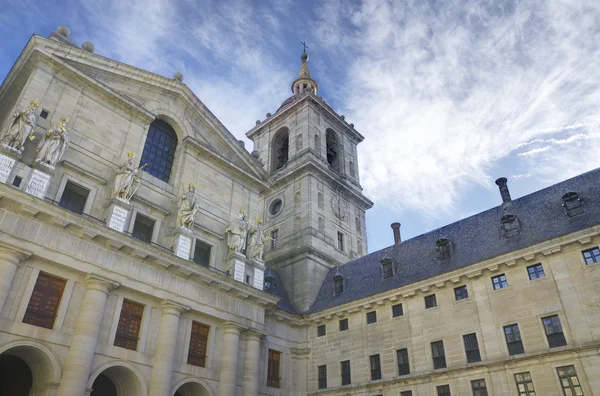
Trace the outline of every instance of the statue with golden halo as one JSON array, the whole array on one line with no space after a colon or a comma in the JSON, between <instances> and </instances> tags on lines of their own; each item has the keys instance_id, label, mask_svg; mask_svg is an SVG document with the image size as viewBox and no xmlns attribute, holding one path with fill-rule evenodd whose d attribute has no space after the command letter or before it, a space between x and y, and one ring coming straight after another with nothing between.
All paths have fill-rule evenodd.
<instances>
[{"instance_id":1,"label":"statue with golden halo","mask_svg":"<svg viewBox=\"0 0 600 396\"><path fill-rule=\"evenodd\" d=\"M21 152L28 137L32 136L35 132L34 128L36 124L37 118L36 111L40 104L37 98L31 101L28 107L24 110L20 109L16 109L13 115L13 119L9 127L0 140L0 144Z\"/></svg>"},{"instance_id":2,"label":"statue with golden halo","mask_svg":"<svg viewBox=\"0 0 600 396\"><path fill-rule=\"evenodd\" d=\"M265 236L264 232L262 229L263 223L262 219L258 218L257 217L255 226L250 228L248 232L248 236L247 257L252 260L263 262L264 246L266 242L270 237Z\"/></svg>"},{"instance_id":3,"label":"statue with golden halo","mask_svg":"<svg viewBox=\"0 0 600 396\"><path fill-rule=\"evenodd\" d=\"M112 197L127 202L133 197L139 187L140 183L137 176L138 171L147 165L138 168L134 166L135 156L134 152L128 152L128 159L121 167L117 169Z\"/></svg>"},{"instance_id":4,"label":"statue with golden halo","mask_svg":"<svg viewBox=\"0 0 600 396\"><path fill-rule=\"evenodd\" d=\"M177 218L177 223L178 227L182 226L188 229L193 229L194 222L195 216L199 209L199 205L196 199L195 194L195 183L189 183L188 188L188 192L185 192L182 183L182 196L179 202Z\"/></svg>"},{"instance_id":5,"label":"statue with golden halo","mask_svg":"<svg viewBox=\"0 0 600 396\"><path fill-rule=\"evenodd\" d=\"M35 161L41 163L48 165L53 168L60 162L69 144L69 138L67 130L68 118L63 116L54 128L52 125L52 121L50 121L50 128L44 135L38 146ZM30 136L31 140L35 136Z\"/></svg>"},{"instance_id":6,"label":"statue with golden halo","mask_svg":"<svg viewBox=\"0 0 600 396\"><path fill-rule=\"evenodd\" d=\"M238 217L232 221L232 222L229 226L225 231L227 238L227 242L230 252L238 252L243 254L246 246L246 240L248 224L246 220L246 214L244 209L240 209Z\"/></svg>"}]
</instances>

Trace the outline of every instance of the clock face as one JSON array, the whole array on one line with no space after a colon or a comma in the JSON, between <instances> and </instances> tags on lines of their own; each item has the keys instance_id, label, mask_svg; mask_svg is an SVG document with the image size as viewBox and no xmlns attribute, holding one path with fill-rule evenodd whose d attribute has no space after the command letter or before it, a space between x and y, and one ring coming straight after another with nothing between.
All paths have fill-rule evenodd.
<instances>
[{"instance_id":1,"label":"clock face","mask_svg":"<svg viewBox=\"0 0 600 396\"><path fill-rule=\"evenodd\" d=\"M346 201L338 196L334 195L331 200L332 209L334 213L339 219L344 220L345 220L348 205Z\"/></svg>"}]
</instances>

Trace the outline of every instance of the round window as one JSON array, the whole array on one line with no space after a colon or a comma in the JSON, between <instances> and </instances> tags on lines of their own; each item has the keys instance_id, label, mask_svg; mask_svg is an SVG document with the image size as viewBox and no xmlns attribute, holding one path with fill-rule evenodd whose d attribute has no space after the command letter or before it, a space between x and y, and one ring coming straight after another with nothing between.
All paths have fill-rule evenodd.
<instances>
[{"instance_id":1,"label":"round window","mask_svg":"<svg viewBox=\"0 0 600 396\"><path fill-rule=\"evenodd\" d=\"M276 199L271 203L269 213L274 216L280 213L281 209L282 209L283 203L281 199Z\"/></svg>"}]
</instances>

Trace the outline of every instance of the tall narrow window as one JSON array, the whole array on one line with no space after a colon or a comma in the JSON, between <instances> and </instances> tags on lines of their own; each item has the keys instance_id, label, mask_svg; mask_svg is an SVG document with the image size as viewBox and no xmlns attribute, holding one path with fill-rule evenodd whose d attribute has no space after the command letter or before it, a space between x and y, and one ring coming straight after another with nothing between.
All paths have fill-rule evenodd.
<instances>
[{"instance_id":1,"label":"tall narrow window","mask_svg":"<svg viewBox=\"0 0 600 396\"><path fill-rule=\"evenodd\" d=\"M144 170L154 176L166 182L169 181L175 153L178 141L176 133L173 129L167 122L160 120L154 120L150 126L141 159L140 164L145 165Z\"/></svg>"},{"instance_id":2,"label":"tall narrow window","mask_svg":"<svg viewBox=\"0 0 600 396\"><path fill-rule=\"evenodd\" d=\"M370 356L371 379L372 380L377 380L381 379L381 374L380 355L378 354Z\"/></svg>"},{"instance_id":3,"label":"tall narrow window","mask_svg":"<svg viewBox=\"0 0 600 396\"><path fill-rule=\"evenodd\" d=\"M334 277L334 294L337 295L343 293L344 289L344 277L340 274L336 274Z\"/></svg>"},{"instance_id":4,"label":"tall narrow window","mask_svg":"<svg viewBox=\"0 0 600 396\"><path fill-rule=\"evenodd\" d=\"M340 170L339 159L340 146L338 138L335 132L330 129L329 128L326 132L327 161L329 164L331 169L337 172Z\"/></svg>"},{"instance_id":5,"label":"tall narrow window","mask_svg":"<svg viewBox=\"0 0 600 396\"><path fill-rule=\"evenodd\" d=\"M518 396L536 396L536 394L530 372L523 372L515 374L515 379L518 392Z\"/></svg>"},{"instance_id":6,"label":"tall narrow window","mask_svg":"<svg viewBox=\"0 0 600 396\"><path fill-rule=\"evenodd\" d=\"M301 203L301 194L300 192L296 192L294 200L295 207L296 209L300 209Z\"/></svg>"},{"instance_id":7,"label":"tall narrow window","mask_svg":"<svg viewBox=\"0 0 600 396\"><path fill-rule=\"evenodd\" d=\"M474 333L463 335L464 345L467 359L467 363L472 363L481 361L481 357L476 334Z\"/></svg>"},{"instance_id":8,"label":"tall narrow window","mask_svg":"<svg viewBox=\"0 0 600 396\"><path fill-rule=\"evenodd\" d=\"M280 364L281 352L269 349L268 356L268 365L267 386L276 388L280 388Z\"/></svg>"},{"instance_id":9,"label":"tall narrow window","mask_svg":"<svg viewBox=\"0 0 600 396\"><path fill-rule=\"evenodd\" d=\"M436 387L437 396L451 396L450 386L448 385L442 385Z\"/></svg>"},{"instance_id":10,"label":"tall narrow window","mask_svg":"<svg viewBox=\"0 0 600 396\"><path fill-rule=\"evenodd\" d=\"M558 367L557 371L563 392L567 396L583 396L584 394L580 383L574 366L570 365L571 366Z\"/></svg>"},{"instance_id":11,"label":"tall narrow window","mask_svg":"<svg viewBox=\"0 0 600 396\"><path fill-rule=\"evenodd\" d=\"M55 320L62 297L66 281L40 272L37 279L22 322L36 326L51 329L53 328Z\"/></svg>"},{"instance_id":12,"label":"tall narrow window","mask_svg":"<svg viewBox=\"0 0 600 396\"><path fill-rule=\"evenodd\" d=\"M396 351L397 357L398 371L398 375L403 376L401 375L406 375L410 374L410 367L408 353L407 347Z\"/></svg>"},{"instance_id":13,"label":"tall narrow window","mask_svg":"<svg viewBox=\"0 0 600 396\"><path fill-rule=\"evenodd\" d=\"M347 360L341 362L341 385L347 385L351 384L351 377L350 362L351 361Z\"/></svg>"},{"instance_id":14,"label":"tall narrow window","mask_svg":"<svg viewBox=\"0 0 600 396\"><path fill-rule=\"evenodd\" d=\"M327 387L327 370L326 365L320 365L322 366L318 366L318 388L321 389L326 389Z\"/></svg>"},{"instance_id":15,"label":"tall narrow window","mask_svg":"<svg viewBox=\"0 0 600 396\"><path fill-rule=\"evenodd\" d=\"M355 169L354 165L352 161L350 161L348 165L349 171L350 176L354 178L355 176Z\"/></svg>"},{"instance_id":16,"label":"tall narrow window","mask_svg":"<svg viewBox=\"0 0 600 396\"><path fill-rule=\"evenodd\" d=\"M301 151L301 150L303 146L303 136L302 134L298 134L296 138L296 150L297 152Z\"/></svg>"},{"instance_id":17,"label":"tall narrow window","mask_svg":"<svg viewBox=\"0 0 600 396\"><path fill-rule=\"evenodd\" d=\"M123 303L117 328L114 344L116 346L132 350L137 350L138 338L143 314L144 306L140 304L127 300L123 300Z\"/></svg>"},{"instance_id":18,"label":"tall narrow window","mask_svg":"<svg viewBox=\"0 0 600 396\"><path fill-rule=\"evenodd\" d=\"M432 356L434 369L446 368L446 362L443 341L431 342Z\"/></svg>"},{"instance_id":19,"label":"tall narrow window","mask_svg":"<svg viewBox=\"0 0 600 396\"><path fill-rule=\"evenodd\" d=\"M355 219L355 228L356 230L360 235L362 227L361 226L361 222L360 217L356 216Z\"/></svg>"},{"instance_id":20,"label":"tall narrow window","mask_svg":"<svg viewBox=\"0 0 600 396\"><path fill-rule=\"evenodd\" d=\"M132 236L137 239L141 240L145 242L150 243L152 239L154 224L156 223L151 219L138 213L135 218L134 227L133 226Z\"/></svg>"},{"instance_id":21,"label":"tall narrow window","mask_svg":"<svg viewBox=\"0 0 600 396\"><path fill-rule=\"evenodd\" d=\"M317 336L320 337L325 336L326 334L326 325L319 325L317 328Z\"/></svg>"},{"instance_id":22,"label":"tall narrow window","mask_svg":"<svg viewBox=\"0 0 600 396\"><path fill-rule=\"evenodd\" d=\"M67 181L60 200L59 205L64 208L68 210L78 214L82 214L86 203L89 192L90 191L75 184L70 181Z\"/></svg>"},{"instance_id":23,"label":"tall narrow window","mask_svg":"<svg viewBox=\"0 0 600 396\"><path fill-rule=\"evenodd\" d=\"M271 249L276 249L278 246L278 229L271 231Z\"/></svg>"},{"instance_id":24,"label":"tall narrow window","mask_svg":"<svg viewBox=\"0 0 600 396\"><path fill-rule=\"evenodd\" d=\"M344 235L340 232L338 232L337 235L337 246L339 250L344 251Z\"/></svg>"},{"instance_id":25,"label":"tall narrow window","mask_svg":"<svg viewBox=\"0 0 600 396\"><path fill-rule=\"evenodd\" d=\"M318 195L318 207L319 209L323 209L324 207L324 198L323 193L319 192Z\"/></svg>"},{"instance_id":26,"label":"tall narrow window","mask_svg":"<svg viewBox=\"0 0 600 396\"><path fill-rule=\"evenodd\" d=\"M321 140L319 136L315 134L314 138L315 150L317 154L318 158L319 157L322 155L321 152Z\"/></svg>"},{"instance_id":27,"label":"tall narrow window","mask_svg":"<svg viewBox=\"0 0 600 396\"><path fill-rule=\"evenodd\" d=\"M476 380L472 380L471 382L472 392L473 392L473 396L488 396L488 394L486 384L484 379L480 379Z\"/></svg>"},{"instance_id":28,"label":"tall narrow window","mask_svg":"<svg viewBox=\"0 0 600 396\"><path fill-rule=\"evenodd\" d=\"M272 149L271 153L272 161L272 172L282 168L286 165L288 161L289 151L289 133L288 129L284 127L279 130L275 135L272 142Z\"/></svg>"},{"instance_id":29,"label":"tall narrow window","mask_svg":"<svg viewBox=\"0 0 600 396\"><path fill-rule=\"evenodd\" d=\"M511 325L503 327L505 334L509 355L514 355L524 353L524 349L522 341L518 324Z\"/></svg>"},{"instance_id":30,"label":"tall narrow window","mask_svg":"<svg viewBox=\"0 0 600 396\"><path fill-rule=\"evenodd\" d=\"M325 229L324 221L323 217L319 217L318 220L318 226L319 232L324 233Z\"/></svg>"},{"instance_id":31,"label":"tall narrow window","mask_svg":"<svg viewBox=\"0 0 600 396\"><path fill-rule=\"evenodd\" d=\"M193 262L202 266L209 267L210 262L211 246L197 239L196 242L194 251Z\"/></svg>"},{"instance_id":32,"label":"tall narrow window","mask_svg":"<svg viewBox=\"0 0 600 396\"><path fill-rule=\"evenodd\" d=\"M381 261L382 267L382 277L383 279L387 279L393 277L393 265L391 260L383 260Z\"/></svg>"},{"instance_id":33,"label":"tall narrow window","mask_svg":"<svg viewBox=\"0 0 600 396\"><path fill-rule=\"evenodd\" d=\"M189 347L187 363L194 366L205 367L208 338L209 331L209 327L193 320L191 330Z\"/></svg>"},{"instance_id":34,"label":"tall narrow window","mask_svg":"<svg viewBox=\"0 0 600 396\"><path fill-rule=\"evenodd\" d=\"M562 328L558 315L553 315L542 319L549 346L552 348L568 345L567 344Z\"/></svg>"}]
</instances>

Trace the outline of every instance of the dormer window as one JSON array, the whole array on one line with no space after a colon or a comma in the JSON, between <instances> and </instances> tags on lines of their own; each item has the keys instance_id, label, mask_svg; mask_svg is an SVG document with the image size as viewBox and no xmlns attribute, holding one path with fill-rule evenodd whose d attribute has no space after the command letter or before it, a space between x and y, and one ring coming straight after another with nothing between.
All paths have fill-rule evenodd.
<instances>
[{"instance_id":1,"label":"dormer window","mask_svg":"<svg viewBox=\"0 0 600 396\"><path fill-rule=\"evenodd\" d=\"M436 241L436 247L435 249L436 255L439 260L443 260L448 259L452 256L452 244L450 240L445 238L441 238Z\"/></svg>"},{"instance_id":2,"label":"dormer window","mask_svg":"<svg viewBox=\"0 0 600 396\"><path fill-rule=\"evenodd\" d=\"M520 223L518 217L514 215L503 215L500 221L501 221L501 225L500 229L503 236L507 238L514 237L520 233Z\"/></svg>"},{"instance_id":3,"label":"dormer window","mask_svg":"<svg viewBox=\"0 0 600 396\"><path fill-rule=\"evenodd\" d=\"M569 192L562 196L562 206L564 211L567 216L572 217L586 213L586 208L584 203L583 198L580 197L578 193L574 192Z\"/></svg>"},{"instance_id":4,"label":"dormer window","mask_svg":"<svg viewBox=\"0 0 600 396\"><path fill-rule=\"evenodd\" d=\"M334 295L338 295L344 292L344 278L342 274L338 271L337 271L333 278L334 286Z\"/></svg>"},{"instance_id":5,"label":"dormer window","mask_svg":"<svg viewBox=\"0 0 600 396\"><path fill-rule=\"evenodd\" d=\"M392 277L393 275L393 265L392 260L388 258L384 258L381 262L382 268L382 279L387 279Z\"/></svg>"}]
</instances>

